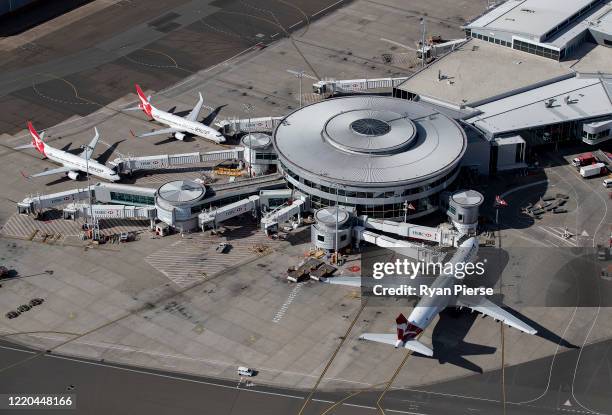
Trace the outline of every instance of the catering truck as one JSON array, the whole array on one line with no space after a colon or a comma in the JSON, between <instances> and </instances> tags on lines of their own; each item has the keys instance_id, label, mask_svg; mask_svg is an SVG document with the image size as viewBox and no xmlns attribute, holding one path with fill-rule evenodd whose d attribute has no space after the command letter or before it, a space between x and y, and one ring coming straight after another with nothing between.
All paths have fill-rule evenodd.
<instances>
[{"instance_id":1,"label":"catering truck","mask_svg":"<svg viewBox=\"0 0 612 415\"><path fill-rule=\"evenodd\" d=\"M585 178L595 177L607 173L607 169L604 163L596 163L590 165L581 167L580 170L580 175Z\"/></svg>"}]
</instances>

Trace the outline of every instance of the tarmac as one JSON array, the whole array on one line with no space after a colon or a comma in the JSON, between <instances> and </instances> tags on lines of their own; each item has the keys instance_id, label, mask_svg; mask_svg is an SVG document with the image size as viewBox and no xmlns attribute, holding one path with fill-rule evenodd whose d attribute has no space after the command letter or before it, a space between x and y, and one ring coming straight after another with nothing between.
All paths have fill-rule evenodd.
<instances>
[{"instance_id":1,"label":"tarmac","mask_svg":"<svg viewBox=\"0 0 612 415\"><path fill-rule=\"evenodd\" d=\"M483 413L500 412L502 341L499 323L467 314L444 313L420 338L437 351L432 359L356 339L363 332L392 332L395 316L406 307L364 307L357 291L310 282L294 286L283 279L287 268L301 260L310 246L308 228L296 229L287 241L264 240L253 224L236 222L225 237L236 247L221 261L213 249L218 240L207 233L154 239L144 230L137 242L95 247L65 240L28 240L26 233L8 235L6 224L0 235L0 261L18 272L18 278L1 281L0 308L3 314L37 296L47 301L13 320L0 319L0 335L11 342L97 363L147 368L198 382L155 376L155 380L127 379L106 367L41 356L10 368L25 352L7 350L2 355L6 386L22 388L20 367L43 373L69 361L78 388L92 391L94 379L103 379L108 394L87 393L78 402L105 405L117 413L145 412L160 413L216 405L220 413L244 410L297 413L305 402L308 413L319 413L346 397L337 413L372 413L381 394L386 408L413 413L465 413L467 407ZM383 37L409 44L420 37L418 18L426 12L430 30L448 37L461 35L457 25L481 12L482 6L465 1L443 3L416 2L359 0L352 3L308 2L309 25L297 26L291 39L276 25L262 23L271 8L285 27L306 19L299 10L283 4L227 2L221 8L215 1L200 10L209 14L197 20L193 2L176 2L173 11L152 9L129 25L119 20L103 28L108 34L93 37L85 33L56 59L30 53L23 80L8 76L23 56L8 60L0 78L0 108L11 108L2 119L0 142L0 223L16 224L15 203L27 195L71 189L76 183L59 178L26 180L17 172L34 173L54 166L31 152L11 149L27 140L23 122L30 117L47 132L49 144L74 148L89 141L96 125L102 137L97 155L109 148L109 157L218 150L236 143L220 146L198 139L182 142L164 137L136 140L129 133L159 128L140 113L120 111L135 104L133 82L140 82L160 109L190 110L201 90L209 106L228 104L219 117L245 116L242 103L254 105L252 116L282 115L298 107L297 80L285 69L304 69L312 75L346 78L381 77L416 70L412 59L385 64L383 55L397 52L379 38ZM525 306L508 282L518 274L503 275L496 286L539 331L535 337L507 328L503 335L507 413L547 413L567 409L566 396L573 411L607 411L606 391L612 387L609 372L591 369L612 333L612 310L602 307L565 307ZM504 194L511 207L500 214L502 229L494 237L504 247L574 248L608 241L612 217L601 181L583 181L564 160L552 157L540 176L502 177L475 187L487 195L484 211L493 219L491 205L494 194ZM531 221L519 208L550 191L569 194L568 213ZM236 389L238 364L256 367L255 388L300 397L296 399ZM199 173L187 172L136 176L133 183L146 186ZM42 68L59 77L38 88L32 77ZM128 407L129 390L118 390L119 381L132 385L142 407ZM142 4L136 1L108 7L126 7L125 20L142 10ZM41 392L65 389L65 385L48 386L54 380L39 376ZM347 395L360 390L377 390L364 401ZM231 386L221 391L212 386L203 393L203 381ZM129 51L118 53L118 45L133 37ZM89 15L89 23L105 18L102 12ZM567 227L574 237L566 241L559 233ZM264 252L256 253L253 246L266 244ZM252 47L260 40L269 45L262 49ZM307 91L305 101L320 99ZM579 149L563 154L566 161ZM116 29L135 26L120 34ZM347 265L339 273L350 275Z\"/></svg>"}]
</instances>

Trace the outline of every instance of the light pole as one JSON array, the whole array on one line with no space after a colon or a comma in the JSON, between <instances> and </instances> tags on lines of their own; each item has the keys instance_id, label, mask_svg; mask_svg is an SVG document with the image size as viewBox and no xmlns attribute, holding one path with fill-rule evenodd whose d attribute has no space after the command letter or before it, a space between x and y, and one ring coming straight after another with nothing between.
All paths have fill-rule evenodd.
<instances>
[{"instance_id":1,"label":"light pole","mask_svg":"<svg viewBox=\"0 0 612 415\"><path fill-rule=\"evenodd\" d=\"M254 109L254 105L247 103L242 105L243 109L247 115L248 122L247 127L248 138L249 156L249 166L248 170L249 174L249 178L252 178L252 146L251 123L251 114Z\"/></svg>"},{"instance_id":2,"label":"light pole","mask_svg":"<svg viewBox=\"0 0 612 415\"><path fill-rule=\"evenodd\" d=\"M92 225L93 223L93 217L92 204L91 195L90 178L88 166L88 161L90 156L90 152L94 149L88 145L82 145L81 147L85 152L86 158L85 156L86 162L86 169L87 183L88 189L89 211L89 215L91 215L92 219ZM88 220L86 215L86 223L88 223ZM96 133L97 135L97 131L96 129Z\"/></svg>"},{"instance_id":3,"label":"light pole","mask_svg":"<svg viewBox=\"0 0 612 415\"><path fill-rule=\"evenodd\" d=\"M422 30L421 49L422 67L425 67L425 46L426 26L426 22L424 17L420 18L420 22L422 26Z\"/></svg>"},{"instance_id":4,"label":"light pole","mask_svg":"<svg viewBox=\"0 0 612 415\"><path fill-rule=\"evenodd\" d=\"M291 70L287 70L287 72L288 72L295 75L299 80L299 108L302 108L303 103L302 88L302 82L303 78L305 75L305 71L303 70L295 71ZM306 76L311 78L310 76L306 75Z\"/></svg>"}]
</instances>

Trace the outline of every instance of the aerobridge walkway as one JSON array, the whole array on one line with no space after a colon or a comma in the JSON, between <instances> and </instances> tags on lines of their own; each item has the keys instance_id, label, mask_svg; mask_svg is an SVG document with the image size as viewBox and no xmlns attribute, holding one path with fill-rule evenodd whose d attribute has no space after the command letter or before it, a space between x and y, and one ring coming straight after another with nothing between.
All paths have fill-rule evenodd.
<instances>
[{"instance_id":1,"label":"aerobridge walkway","mask_svg":"<svg viewBox=\"0 0 612 415\"><path fill-rule=\"evenodd\" d=\"M610 173L611 171L612 173L612 158L610 157L610 153L607 153L601 150L597 150L592 152L594 157L600 162L604 164Z\"/></svg>"},{"instance_id":2,"label":"aerobridge walkway","mask_svg":"<svg viewBox=\"0 0 612 415\"><path fill-rule=\"evenodd\" d=\"M236 135L245 132L272 132L284 117L277 117L269 116L271 117L247 118L249 119L231 118L217 121L213 124L220 129L224 135Z\"/></svg>"},{"instance_id":3,"label":"aerobridge walkway","mask_svg":"<svg viewBox=\"0 0 612 415\"><path fill-rule=\"evenodd\" d=\"M144 170L151 170L168 169L176 167L215 161L234 160L242 160L244 148L240 147L236 147L231 149L214 151L202 153L198 152L179 154L171 154L147 156L137 156L119 157L108 163L120 174L130 174L137 171Z\"/></svg>"}]
</instances>

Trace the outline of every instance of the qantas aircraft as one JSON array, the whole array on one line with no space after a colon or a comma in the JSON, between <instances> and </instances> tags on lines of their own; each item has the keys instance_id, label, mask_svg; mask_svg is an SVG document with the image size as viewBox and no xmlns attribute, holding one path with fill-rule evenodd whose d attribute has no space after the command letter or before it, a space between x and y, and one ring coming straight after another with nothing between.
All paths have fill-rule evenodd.
<instances>
[{"instance_id":1,"label":"qantas aircraft","mask_svg":"<svg viewBox=\"0 0 612 415\"><path fill-rule=\"evenodd\" d=\"M427 356L433 356L433 350L418 341L417 337L423 332L434 319L436 315L448 307L468 308L501 321L507 325L529 334L536 335L537 331L499 306L482 296L460 295L425 296L421 298L407 319L402 313L396 319L396 334L372 333L365 333L360 336L361 339L393 345L396 348L405 348ZM476 258L478 250L478 241L473 236L461 244L449 262L453 264L473 262ZM440 275L431 283L431 288L449 288L454 292L453 287L462 281L451 275ZM361 286L361 278L341 277L327 280L327 283L357 287Z\"/></svg>"},{"instance_id":2,"label":"qantas aircraft","mask_svg":"<svg viewBox=\"0 0 612 415\"><path fill-rule=\"evenodd\" d=\"M19 149L33 148L50 160L63 165L63 167L48 170L32 175L25 177L32 178L64 173L72 180L77 180L82 173L86 173L88 169L90 174L113 182L120 180L120 176L114 170L91 158L92 155L99 138L98 129L94 127L95 135L86 149L81 154L77 155L58 149L54 148L47 144L42 139L44 133L39 135L30 121L27 124L32 139L31 143L14 148Z\"/></svg>"},{"instance_id":3,"label":"qantas aircraft","mask_svg":"<svg viewBox=\"0 0 612 415\"><path fill-rule=\"evenodd\" d=\"M138 83L135 86L140 102L138 107L125 109L128 110L140 109L151 119L167 125L169 128L162 129L138 135L139 138L157 135L165 135L172 134L177 140L183 140L187 134L198 136L212 141L219 144L225 142L225 137L220 133L210 126L220 111L225 105L217 107L202 122L198 122L197 118L203 106L203 98L201 92L199 95L199 101L187 116L183 117L167 112L159 110L150 104L150 96L146 98Z\"/></svg>"}]
</instances>

